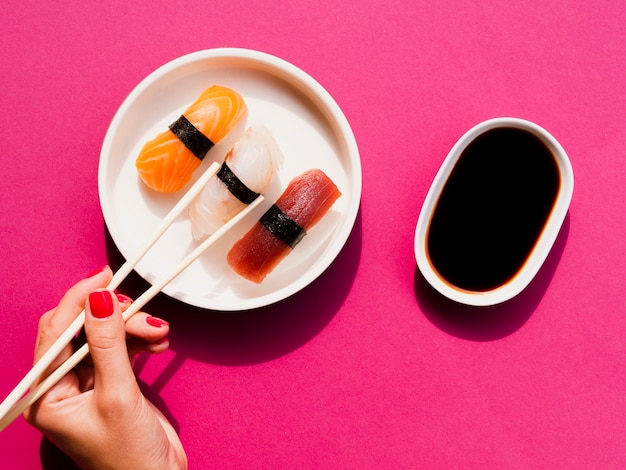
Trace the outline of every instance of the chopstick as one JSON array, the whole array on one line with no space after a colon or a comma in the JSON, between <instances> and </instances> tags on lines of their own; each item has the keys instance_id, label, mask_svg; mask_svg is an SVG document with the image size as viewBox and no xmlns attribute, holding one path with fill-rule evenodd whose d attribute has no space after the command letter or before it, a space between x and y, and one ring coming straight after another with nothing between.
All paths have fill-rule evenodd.
<instances>
[{"instance_id":1,"label":"chopstick","mask_svg":"<svg viewBox=\"0 0 626 470\"><path fill-rule=\"evenodd\" d=\"M25 396L24 396L37 380L75 336L84 324L84 310L75 319L0 405L0 432L4 429L27 408L31 405L87 355L89 346L85 345ZM162 221L158 228L147 241L143 243L135 255L127 260L114 275L111 281L106 288L113 291L127 277L136 265L203 188L211 177L219 170L220 165L215 161L202 175L177 203ZM173 271L159 279L124 312L124 319L127 320L138 311L170 282L222 236L264 200L263 196L258 196L254 201L204 241L182 260Z\"/></svg>"},{"instance_id":2,"label":"chopstick","mask_svg":"<svg viewBox=\"0 0 626 470\"><path fill-rule=\"evenodd\" d=\"M130 273L136 265L190 203L208 182L211 177L219 170L219 164L215 161L182 197L161 222L153 234L140 247L134 256L129 258L116 272L106 288L110 290L115 290ZM0 405L0 419L9 411L45 371L66 346L80 330L84 324L84 309L79 315L67 328L33 367Z\"/></svg>"},{"instance_id":3,"label":"chopstick","mask_svg":"<svg viewBox=\"0 0 626 470\"><path fill-rule=\"evenodd\" d=\"M255 200L199 245L189 254L169 273L159 279L129 306L123 313L124 320L127 321L179 274L220 238L256 207L263 202L264 197L260 194ZM0 432L4 429L81 361L89 352L88 344L84 344L68 359L56 369L13 407L9 411L0 421Z\"/></svg>"}]
</instances>

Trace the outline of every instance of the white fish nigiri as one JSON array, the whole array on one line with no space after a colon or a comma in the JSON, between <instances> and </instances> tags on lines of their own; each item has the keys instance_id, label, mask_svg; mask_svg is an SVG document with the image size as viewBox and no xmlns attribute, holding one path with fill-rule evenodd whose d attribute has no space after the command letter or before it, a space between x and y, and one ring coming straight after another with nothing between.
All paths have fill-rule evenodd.
<instances>
[{"instance_id":1,"label":"white fish nigiri","mask_svg":"<svg viewBox=\"0 0 626 470\"><path fill-rule=\"evenodd\" d=\"M229 151L225 158L227 170L239 180L250 192L263 194L270 184L276 171L283 162L283 156L271 132L264 125L257 125L249 128ZM218 176L211 178L203 190L192 202L189 209L189 213L193 237L197 240L213 233L245 207L246 203L241 201ZM224 165L219 174L224 170Z\"/></svg>"}]
</instances>

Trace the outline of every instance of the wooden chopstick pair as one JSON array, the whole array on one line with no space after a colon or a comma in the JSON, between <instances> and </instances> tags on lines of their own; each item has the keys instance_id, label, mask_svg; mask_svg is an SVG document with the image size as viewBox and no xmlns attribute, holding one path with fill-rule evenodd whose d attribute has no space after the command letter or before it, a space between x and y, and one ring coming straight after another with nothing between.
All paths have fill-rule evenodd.
<instances>
[{"instance_id":1,"label":"wooden chopstick pair","mask_svg":"<svg viewBox=\"0 0 626 470\"><path fill-rule=\"evenodd\" d=\"M33 367L0 405L0 432L4 429L81 361L89 352L88 344L84 345L35 387L30 390L33 385L77 334L84 324L85 318L84 310L78 316ZM137 264L176 219L188 206L220 168L220 164L214 162L182 197L167 215L153 234L141 247L134 257L130 258L117 270L106 289L113 290L129 275ZM200 244L177 265L173 270L156 281L123 312L125 322L136 313L170 282L183 271L205 251L263 201L263 196L259 195L255 200Z\"/></svg>"}]
</instances>

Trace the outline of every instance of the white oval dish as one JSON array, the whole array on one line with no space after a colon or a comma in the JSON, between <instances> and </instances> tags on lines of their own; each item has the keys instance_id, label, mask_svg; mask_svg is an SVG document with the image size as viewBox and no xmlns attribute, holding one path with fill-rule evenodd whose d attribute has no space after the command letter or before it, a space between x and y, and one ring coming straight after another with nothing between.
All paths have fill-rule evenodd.
<instances>
[{"instance_id":1,"label":"white oval dish","mask_svg":"<svg viewBox=\"0 0 626 470\"><path fill-rule=\"evenodd\" d=\"M299 291L319 276L335 259L351 233L360 203L362 180L360 157L354 136L347 120L336 102L320 84L296 66L266 53L244 49L223 48L195 52L171 61L150 74L129 94L116 113L106 134L101 151L98 179L100 202L107 227L122 256L128 259L150 235L171 208L210 163L222 160L236 136L226 139L209 152L189 185L174 194L161 194L148 189L138 178L134 163L142 145L172 122L210 85L218 84L233 88L243 96L249 108L247 124L262 123L271 130L285 156L285 161L266 196L265 202L162 290L166 294L188 304L207 309L228 311L252 309L279 301ZM287 258L259 285L241 278L230 269L226 262L226 252L259 218L284 189L292 178L311 168L321 168L338 186L343 194L329 212L308 234ZM150 283L166 274L196 246L191 234L187 213L177 219L134 270Z\"/></svg>"},{"instance_id":2,"label":"white oval dish","mask_svg":"<svg viewBox=\"0 0 626 470\"><path fill-rule=\"evenodd\" d=\"M522 119L503 117L488 120L478 124L465 133L452 148L437 173L424 201L417 223L414 242L414 248L417 265L425 279L439 292L448 298L457 302L474 306L485 306L494 305L509 300L518 294L528 285L538 272L550 251L554 243L566 216L573 193L574 179L572 167L566 152L555 138L543 128L534 123ZM486 291L472 291L459 288L444 280L434 267L429 257L427 246L429 225L443 189L460 157L469 144L487 131L497 128L512 128L523 129L538 137L554 156L560 178L560 185L553 208L532 250L519 271L509 280L496 288Z\"/></svg>"}]
</instances>

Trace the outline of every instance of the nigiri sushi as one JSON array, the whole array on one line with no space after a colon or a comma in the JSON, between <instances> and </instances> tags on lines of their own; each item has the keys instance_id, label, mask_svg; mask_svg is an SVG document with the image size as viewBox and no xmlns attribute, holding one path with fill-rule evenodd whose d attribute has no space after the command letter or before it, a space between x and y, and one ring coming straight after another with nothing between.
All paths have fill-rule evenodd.
<instances>
[{"instance_id":1,"label":"nigiri sushi","mask_svg":"<svg viewBox=\"0 0 626 470\"><path fill-rule=\"evenodd\" d=\"M261 218L241 239L236 242L227 255L227 261L233 270L243 277L256 283L261 283L265 278L294 248L306 234L328 211L341 194L334 182L322 170L314 169L305 172L291 181L283 193Z\"/></svg>"},{"instance_id":2,"label":"nigiri sushi","mask_svg":"<svg viewBox=\"0 0 626 470\"><path fill-rule=\"evenodd\" d=\"M203 92L199 98L173 123L167 129L145 144L136 159L136 167L140 177L147 186L159 192L173 192L182 188L191 178L194 171L199 167L202 160L210 149L229 133L247 114L247 106L241 95L232 89L217 85L213 85Z\"/></svg>"},{"instance_id":3,"label":"nigiri sushi","mask_svg":"<svg viewBox=\"0 0 626 470\"><path fill-rule=\"evenodd\" d=\"M210 235L239 212L260 193L264 193L270 184L275 173L283 161L283 156L276 141L270 131L264 125L257 125L249 128L229 151L216 177L211 178L203 190L192 202L189 209L189 213L193 237L198 240L206 235Z\"/></svg>"}]
</instances>

